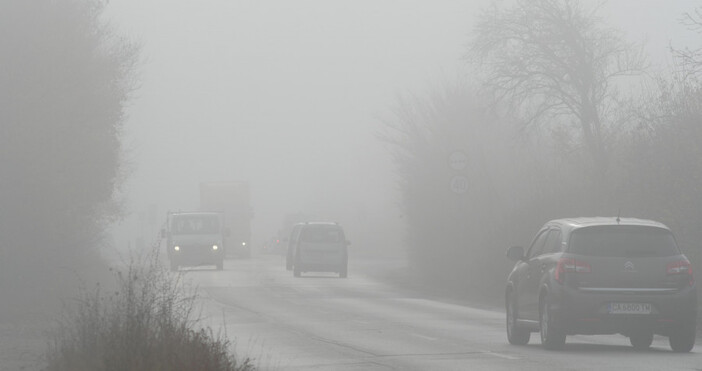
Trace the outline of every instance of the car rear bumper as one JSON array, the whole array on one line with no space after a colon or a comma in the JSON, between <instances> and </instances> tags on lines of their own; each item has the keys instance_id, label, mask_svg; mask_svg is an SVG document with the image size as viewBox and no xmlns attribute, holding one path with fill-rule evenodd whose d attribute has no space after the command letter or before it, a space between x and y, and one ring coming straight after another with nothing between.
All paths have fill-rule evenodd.
<instances>
[{"instance_id":1,"label":"car rear bumper","mask_svg":"<svg viewBox=\"0 0 702 371\"><path fill-rule=\"evenodd\" d=\"M343 269L343 265L340 263L335 264L325 263L302 263L299 270L302 272L341 272Z\"/></svg>"},{"instance_id":2,"label":"car rear bumper","mask_svg":"<svg viewBox=\"0 0 702 371\"><path fill-rule=\"evenodd\" d=\"M684 326L690 326L695 324L697 309L697 296L695 287L688 287L672 292L623 291L614 293L585 291L575 288L561 287L555 295L548 295L551 299L550 305L554 318L563 330L568 334L598 334L629 333L636 329L649 329L658 334L667 335L671 330ZM609 312L609 303L642 303L651 305L651 312L647 314L613 314Z\"/></svg>"},{"instance_id":3,"label":"car rear bumper","mask_svg":"<svg viewBox=\"0 0 702 371\"><path fill-rule=\"evenodd\" d=\"M342 252L303 252L296 263L299 267L299 270L304 272L308 271L327 272L341 272L347 263L346 255Z\"/></svg>"}]
</instances>

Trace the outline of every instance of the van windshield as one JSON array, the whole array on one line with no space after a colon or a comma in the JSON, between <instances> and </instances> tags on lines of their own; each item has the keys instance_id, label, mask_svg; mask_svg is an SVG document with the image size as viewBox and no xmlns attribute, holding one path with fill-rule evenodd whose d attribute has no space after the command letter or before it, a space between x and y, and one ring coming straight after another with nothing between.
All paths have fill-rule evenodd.
<instances>
[{"instance_id":1,"label":"van windshield","mask_svg":"<svg viewBox=\"0 0 702 371\"><path fill-rule=\"evenodd\" d=\"M176 235L189 234L216 234L220 232L219 221L219 217L216 215L179 215L173 217L171 224L171 232Z\"/></svg>"},{"instance_id":2,"label":"van windshield","mask_svg":"<svg viewBox=\"0 0 702 371\"><path fill-rule=\"evenodd\" d=\"M662 228L642 226L598 226L578 229L573 232L570 238L568 252L581 255L609 257L658 257L678 255L679 251L671 232Z\"/></svg>"},{"instance_id":3,"label":"van windshield","mask_svg":"<svg viewBox=\"0 0 702 371\"><path fill-rule=\"evenodd\" d=\"M308 227L303 229L300 238L301 242L312 243L338 243L343 241L343 237L342 233L340 229L335 227Z\"/></svg>"}]
</instances>

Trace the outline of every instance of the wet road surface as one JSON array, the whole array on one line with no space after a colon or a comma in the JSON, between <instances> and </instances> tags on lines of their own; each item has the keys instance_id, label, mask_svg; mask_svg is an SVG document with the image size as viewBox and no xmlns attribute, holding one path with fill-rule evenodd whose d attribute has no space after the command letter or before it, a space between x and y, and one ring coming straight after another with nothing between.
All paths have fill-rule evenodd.
<instances>
[{"instance_id":1,"label":"wet road surface","mask_svg":"<svg viewBox=\"0 0 702 371\"><path fill-rule=\"evenodd\" d=\"M564 350L555 352L541 349L538 333L534 333L528 346L512 346L507 343L504 327L504 313L501 308L483 309L474 306L468 301L446 300L379 281L364 273L364 268L370 265L367 261L350 261L349 278L341 279L330 273L308 274L296 279L284 267L284 258L276 255L260 255L248 260L226 260L223 272L204 267L186 270L185 277L198 286L201 296L203 323L235 340L238 355L256 358L255 363L263 369L296 370L616 370L702 370L702 347L698 345L690 354L677 354L670 351L667 338L656 336L651 351L637 352L629 344L629 340L621 335L601 336L569 336ZM384 263L373 262L373 270Z\"/></svg>"}]
</instances>

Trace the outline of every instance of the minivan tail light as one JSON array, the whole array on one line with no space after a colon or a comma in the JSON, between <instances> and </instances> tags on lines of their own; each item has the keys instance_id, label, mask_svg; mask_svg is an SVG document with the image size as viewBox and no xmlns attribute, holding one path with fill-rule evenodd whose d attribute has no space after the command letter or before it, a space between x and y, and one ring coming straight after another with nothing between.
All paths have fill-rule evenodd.
<instances>
[{"instance_id":1,"label":"minivan tail light","mask_svg":"<svg viewBox=\"0 0 702 371\"><path fill-rule=\"evenodd\" d=\"M565 273L569 272L576 273L591 273L591 268L590 264L584 261L572 258L562 258L558 260L554 276L555 280L560 283L564 283Z\"/></svg>"},{"instance_id":2,"label":"minivan tail light","mask_svg":"<svg viewBox=\"0 0 702 371\"><path fill-rule=\"evenodd\" d=\"M689 277L689 283L691 287L694 283L691 263L686 259L683 260L676 261L667 264L667 269L666 271L668 275L678 275L687 274Z\"/></svg>"}]
</instances>

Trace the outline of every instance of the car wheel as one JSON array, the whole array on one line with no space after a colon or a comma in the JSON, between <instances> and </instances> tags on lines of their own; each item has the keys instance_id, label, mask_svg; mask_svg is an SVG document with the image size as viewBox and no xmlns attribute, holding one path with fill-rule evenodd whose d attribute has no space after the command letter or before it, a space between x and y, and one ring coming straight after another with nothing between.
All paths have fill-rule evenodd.
<instances>
[{"instance_id":1,"label":"car wheel","mask_svg":"<svg viewBox=\"0 0 702 371\"><path fill-rule=\"evenodd\" d=\"M682 326L676 330L671 333L669 337L669 342L671 349L675 352L679 353L683 353L690 352L693 348L695 343L696 333L696 326L694 323L690 326Z\"/></svg>"},{"instance_id":2,"label":"car wheel","mask_svg":"<svg viewBox=\"0 0 702 371\"><path fill-rule=\"evenodd\" d=\"M291 270L293 269L292 260L291 258L286 256L286 270L290 271Z\"/></svg>"},{"instance_id":3,"label":"car wheel","mask_svg":"<svg viewBox=\"0 0 702 371\"><path fill-rule=\"evenodd\" d=\"M558 328L554 320L546 298L545 296L540 305L540 329L541 341L544 348L551 350L556 350L560 349L564 346L566 338L565 332Z\"/></svg>"},{"instance_id":4,"label":"car wheel","mask_svg":"<svg viewBox=\"0 0 702 371\"><path fill-rule=\"evenodd\" d=\"M633 347L637 350L647 350L651 346L653 339L653 332L648 330L641 330L633 333L629 335L630 342Z\"/></svg>"},{"instance_id":5,"label":"car wheel","mask_svg":"<svg viewBox=\"0 0 702 371\"><path fill-rule=\"evenodd\" d=\"M222 269L223 271L223 261L220 261L216 263L216 269L221 271Z\"/></svg>"},{"instance_id":6,"label":"car wheel","mask_svg":"<svg viewBox=\"0 0 702 371\"><path fill-rule=\"evenodd\" d=\"M294 277L300 277L302 272L302 268L300 262L300 257L296 255L295 258L293 266L293 273Z\"/></svg>"},{"instance_id":7,"label":"car wheel","mask_svg":"<svg viewBox=\"0 0 702 371\"><path fill-rule=\"evenodd\" d=\"M531 332L517 325L517 312L516 303L513 296L511 293L507 295L506 310L506 330L509 343L515 345L525 345L529 343Z\"/></svg>"}]
</instances>

